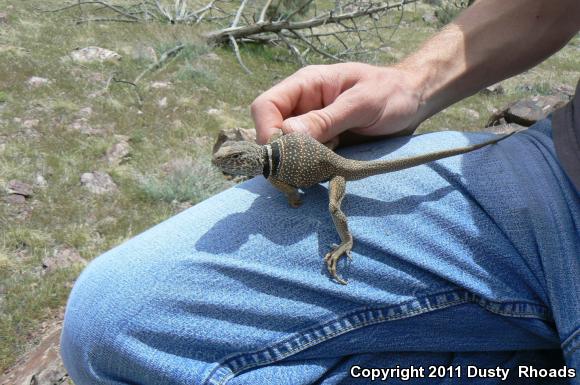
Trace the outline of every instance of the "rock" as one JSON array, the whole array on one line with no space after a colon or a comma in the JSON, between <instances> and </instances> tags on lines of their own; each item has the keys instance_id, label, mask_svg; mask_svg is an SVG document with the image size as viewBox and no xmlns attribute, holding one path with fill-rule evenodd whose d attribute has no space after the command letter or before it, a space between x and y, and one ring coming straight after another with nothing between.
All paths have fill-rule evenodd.
<instances>
[{"instance_id":1,"label":"rock","mask_svg":"<svg viewBox=\"0 0 580 385\"><path fill-rule=\"evenodd\" d=\"M157 102L159 103L157 103L160 108L166 108L168 104L168 102L167 97L164 97Z\"/></svg>"},{"instance_id":2,"label":"rock","mask_svg":"<svg viewBox=\"0 0 580 385\"><path fill-rule=\"evenodd\" d=\"M36 88L50 84L50 80L45 78L33 76L26 81L27 85L32 88Z\"/></svg>"},{"instance_id":3,"label":"rock","mask_svg":"<svg viewBox=\"0 0 580 385\"><path fill-rule=\"evenodd\" d=\"M48 187L48 185L47 181L43 175L41 174L37 174L35 178L35 180L34 185L40 188L44 188Z\"/></svg>"},{"instance_id":4,"label":"rock","mask_svg":"<svg viewBox=\"0 0 580 385\"><path fill-rule=\"evenodd\" d=\"M202 56L203 59L210 61L221 61L220 57L215 53L213 51Z\"/></svg>"},{"instance_id":5,"label":"rock","mask_svg":"<svg viewBox=\"0 0 580 385\"><path fill-rule=\"evenodd\" d=\"M212 153L217 152L222 145L226 142L231 141L247 141L256 142L256 133L255 129L232 128L234 129L223 129L219 131L218 137L213 147Z\"/></svg>"},{"instance_id":6,"label":"rock","mask_svg":"<svg viewBox=\"0 0 580 385\"><path fill-rule=\"evenodd\" d=\"M17 180L11 180L8 184L8 192L12 194L16 194L20 195L24 197L28 197L32 196L33 192L33 189L31 185L21 181Z\"/></svg>"},{"instance_id":7,"label":"rock","mask_svg":"<svg viewBox=\"0 0 580 385\"><path fill-rule=\"evenodd\" d=\"M110 166L116 166L120 164L124 160L127 158L130 152L130 146L127 140L121 140L109 148L105 156L105 159Z\"/></svg>"},{"instance_id":8,"label":"rock","mask_svg":"<svg viewBox=\"0 0 580 385\"><path fill-rule=\"evenodd\" d=\"M109 174L100 171L96 171L91 173L85 173L81 175L81 184L88 189L91 193L96 194L104 194L116 192L119 189L112 179Z\"/></svg>"},{"instance_id":9,"label":"rock","mask_svg":"<svg viewBox=\"0 0 580 385\"><path fill-rule=\"evenodd\" d=\"M220 109L212 108L211 108L206 111L206 113L209 115L219 115L223 113Z\"/></svg>"},{"instance_id":10,"label":"rock","mask_svg":"<svg viewBox=\"0 0 580 385\"><path fill-rule=\"evenodd\" d=\"M480 116L479 112L469 108L461 108L461 112L467 116L472 120L477 120L481 117Z\"/></svg>"},{"instance_id":11,"label":"rock","mask_svg":"<svg viewBox=\"0 0 580 385\"><path fill-rule=\"evenodd\" d=\"M104 133L106 129L100 128L95 128L90 125L87 118L82 117L73 121L69 127L73 130L78 131L83 134L92 135L100 135Z\"/></svg>"},{"instance_id":12,"label":"rock","mask_svg":"<svg viewBox=\"0 0 580 385\"><path fill-rule=\"evenodd\" d=\"M3 24L7 24L8 22L8 15L4 12L0 12L0 25Z\"/></svg>"},{"instance_id":13,"label":"rock","mask_svg":"<svg viewBox=\"0 0 580 385\"><path fill-rule=\"evenodd\" d=\"M51 257L47 257L43 258L42 263L43 268L46 273L50 273L60 269L66 268L76 264L86 265L87 261L81 257L77 250L73 248L69 247L63 247L56 249Z\"/></svg>"},{"instance_id":14,"label":"rock","mask_svg":"<svg viewBox=\"0 0 580 385\"><path fill-rule=\"evenodd\" d=\"M89 107L82 108L82 109L78 111L77 116L79 116L81 118L85 118L85 119L89 118L92 114L92 109L89 105Z\"/></svg>"},{"instance_id":15,"label":"rock","mask_svg":"<svg viewBox=\"0 0 580 385\"><path fill-rule=\"evenodd\" d=\"M500 83L497 83L488 87L487 87L480 91L480 94L487 95L500 95L504 93L505 91L503 87Z\"/></svg>"},{"instance_id":16,"label":"rock","mask_svg":"<svg viewBox=\"0 0 580 385\"><path fill-rule=\"evenodd\" d=\"M23 196L18 194L10 194L6 196L5 195L4 200L5 202L11 205L16 205L14 206L25 204L26 200L27 199Z\"/></svg>"},{"instance_id":17,"label":"rock","mask_svg":"<svg viewBox=\"0 0 580 385\"><path fill-rule=\"evenodd\" d=\"M429 11L424 14L423 13L422 20L427 24L432 25L436 25L438 22L438 20L434 12L433 11Z\"/></svg>"},{"instance_id":18,"label":"rock","mask_svg":"<svg viewBox=\"0 0 580 385\"><path fill-rule=\"evenodd\" d=\"M51 327L44 334L45 336L37 346L22 358L16 366L0 377L0 384L23 385L49 385L72 384L69 380L66 370L63 365L60 355L59 345L62 326L60 322Z\"/></svg>"},{"instance_id":19,"label":"rock","mask_svg":"<svg viewBox=\"0 0 580 385\"><path fill-rule=\"evenodd\" d=\"M162 81L151 82L151 88L156 89L166 89L171 87L171 83L170 82Z\"/></svg>"},{"instance_id":20,"label":"rock","mask_svg":"<svg viewBox=\"0 0 580 385\"><path fill-rule=\"evenodd\" d=\"M552 88L552 92L555 94L561 94L567 96L570 100L575 94L575 88L572 86L565 84L558 84Z\"/></svg>"},{"instance_id":21,"label":"rock","mask_svg":"<svg viewBox=\"0 0 580 385\"><path fill-rule=\"evenodd\" d=\"M73 122L70 127L75 130L82 132L87 132L90 128L90 127L86 118L80 118L73 121Z\"/></svg>"},{"instance_id":22,"label":"rock","mask_svg":"<svg viewBox=\"0 0 580 385\"><path fill-rule=\"evenodd\" d=\"M117 62L121 59L121 55L113 51L106 49L94 46L91 46L83 48L79 48L72 51L70 55L73 60L79 63L83 63L98 62L102 63L105 62Z\"/></svg>"},{"instance_id":23,"label":"rock","mask_svg":"<svg viewBox=\"0 0 580 385\"><path fill-rule=\"evenodd\" d=\"M31 129L36 127L40 124L40 120L38 119L29 119L22 122L21 126L26 129Z\"/></svg>"},{"instance_id":24,"label":"rock","mask_svg":"<svg viewBox=\"0 0 580 385\"><path fill-rule=\"evenodd\" d=\"M488 127L508 123L514 123L523 126L528 127L540 120L546 118L548 114L559 108L565 104L567 100L566 96L559 94L560 95L537 96L530 99L521 100L511 104L495 113L491 116L486 126Z\"/></svg>"}]
</instances>

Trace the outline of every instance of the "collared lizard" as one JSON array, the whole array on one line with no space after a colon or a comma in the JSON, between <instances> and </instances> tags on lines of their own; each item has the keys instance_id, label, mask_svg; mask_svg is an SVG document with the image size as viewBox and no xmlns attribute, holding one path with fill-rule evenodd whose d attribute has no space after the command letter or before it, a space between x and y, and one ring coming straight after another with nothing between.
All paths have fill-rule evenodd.
<instances>
[{"instance_id":1,"label":"collared lizard","mask_svg":"<svg viewBox=\"0 0 580 385\"><path fill-rule=\"evenodd\" d=\"M339 259L344 254L351 258L351 251L353 244L353 238L348 228L347 219L341 208L341 203L344 197L346 181L362 179L374 175L396 171L424 164L433 161L469 152L500 141L512 135L513 132L504 136L477 144L435 152L407 158L388 160L362 161L344 158L309 136L304 134L293 133L276 137L265 146L246 141L225 143L213 156L212 162L224 172L235 175L252 176L262 174L278 189L286 194L292 207L297 207L301 204L299 188L307 188L319 183L329 181L329 210L341 241L340 245L333 245L332 249L324 258L330 275L341 284L347 283L344 279L337 275L336 266Z\"/></svg>"}]
</instances>

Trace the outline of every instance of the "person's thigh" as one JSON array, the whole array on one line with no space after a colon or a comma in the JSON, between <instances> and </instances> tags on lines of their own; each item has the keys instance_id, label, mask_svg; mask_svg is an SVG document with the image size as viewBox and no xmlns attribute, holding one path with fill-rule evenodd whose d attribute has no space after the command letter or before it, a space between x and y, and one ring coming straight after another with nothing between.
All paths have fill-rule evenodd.
<instances>
[{"instance_id":1,"label":"person's thigh","mask_svg":"<svg viewBox=\"0 0 580 385\"><path fill-rule=\"evenodd\" d=\"M558 348L562 338L557 329L564 318L552 311L556 287L546 275L555 271L565 279L574 272L546 265L558 253L578 253L578 200L554 159L550 138L539 131L521 133L485 149L406 170L348 183L343 205L354 239L353 262L339 264L339 272L350 281L346 287L329 279L321 257L339 240L328 212L328 191L323 185L307 190L302 208L291 209L283 196L260 177L232 188L160 224L103 255L89 265L75 285L68 304L62 341L63 358L72 378L80 384L203 384L244 383L244 377L259 376L257 369L294 360L310 360L293 384L309 384L320 370L319 359L331 366L345 356L377 352L507 350ZM344 151L342 155L360 159L390 158L407 156L483 141L488 135L447 132L364 145Z\"/></svg>"}]
</instances>

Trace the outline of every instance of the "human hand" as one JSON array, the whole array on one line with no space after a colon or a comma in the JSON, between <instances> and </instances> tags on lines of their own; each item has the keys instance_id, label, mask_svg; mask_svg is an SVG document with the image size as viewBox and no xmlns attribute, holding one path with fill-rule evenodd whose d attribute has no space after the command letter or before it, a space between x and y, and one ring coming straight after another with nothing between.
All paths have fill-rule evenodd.
<instances>
[{"instance_id":1,"label":"human hand","mask_svg":"<svg viewBox=\"0 0 580 385\"><path fill-rule=\"evenodd\" d=\"M372 136L394 134L414 129L420 122L417 115L420 104L420 83L413 73L399 67L380 67L359 63L343 63L332 65L317 65L303 68L259 96L251 105L251 110L257 131L257 139L259 143L266 143L271 136L281 128L284 133L305 132L321 142L333 141L343 131L349 130L358 134Z\"/></svg>"}]
</instances>

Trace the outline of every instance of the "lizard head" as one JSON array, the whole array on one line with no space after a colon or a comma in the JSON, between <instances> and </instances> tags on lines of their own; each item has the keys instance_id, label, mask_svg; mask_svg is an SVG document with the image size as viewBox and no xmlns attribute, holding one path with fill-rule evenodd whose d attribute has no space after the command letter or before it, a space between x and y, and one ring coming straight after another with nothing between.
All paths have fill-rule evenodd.
<instances>
[{"instance_id":1,"label":"lizard head","mask_svg":"<svg viewBox=\"0 0 580 385\"><path fill-rule=\"evenodd\" d=\"M213 156L212 163L226 173L235 175L254 176L262 174L264 165L264 152L263 147L255 143L246 141L239 141L235 142L227 142L218 149Z\"/></svg>"}]
</instances>

